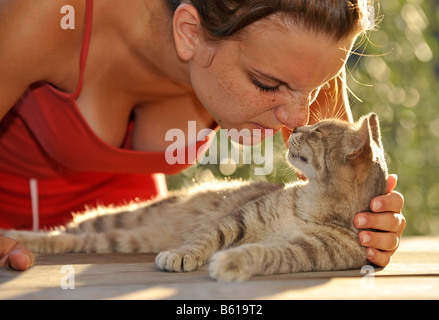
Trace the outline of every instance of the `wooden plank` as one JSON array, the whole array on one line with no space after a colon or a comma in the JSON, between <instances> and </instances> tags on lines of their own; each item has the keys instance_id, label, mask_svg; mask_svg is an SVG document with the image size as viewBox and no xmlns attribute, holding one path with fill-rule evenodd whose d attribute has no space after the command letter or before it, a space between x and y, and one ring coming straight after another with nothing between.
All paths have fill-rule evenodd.
<instances>
[{"instance_id":1,"label":"wooden plank","mask_svg":"<svg viewBox=\"0 0 439 320\"><path fill-rule=\"evenodd\" d=\"M227 283L211 282L159 284L155 285L127 284L116 286L96 286L78 287L72 290L64 290L59 287L52 287L35 289L27 288L17 288L4 291L0 291L0 299L182 299L186 300L201 299L306 299L439 299L439 279L428 277L390 277L388 278L376 278L373 284L364 283L361 278L303 279L276 281L263 281L255 280L242 283Z\"/></svg>"},{"instance_id":2,"label":"wooden plank","mask_svg":"<svg viewBox=\"0 0 439 320\"><path fill-rule=\"evenodd\" d=\"M189 273L171 273L159 271L154 262L155 254L125 254L89 255L80 254L60 255L45 255L37 256L35 266L25 272L17 272L6 268L0 269L0 299L187 299L359 299L428 298L439 299L439 237L404 238L400 248L395 255L391 264L384 269L377 269L371 274L355 270L332 272L315 272L257 277L243 283L220 283L209 278L207 266L195 272ZM68 265L74 276L74 289L63 289L62 286L71 274L62 268Z\"/></svg>"},{"instance_id":3,"label":"wooden plank","mask_svg":"<svg viewBox=\"0 0 439 320\"><path fill-rule=\"evenodd\" d=\"M109 254L75 254L41 255L35 255L35 265L53 265L76 264L109 264L142 263L154 263L156 254L152 253L111 253Z\"/></svg>"}]
</instances>

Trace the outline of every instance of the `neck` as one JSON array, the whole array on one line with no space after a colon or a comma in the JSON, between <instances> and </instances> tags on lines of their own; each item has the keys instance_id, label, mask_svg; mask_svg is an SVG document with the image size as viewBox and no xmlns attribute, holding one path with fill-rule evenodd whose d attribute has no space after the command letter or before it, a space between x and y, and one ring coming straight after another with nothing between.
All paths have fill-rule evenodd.
<instances>
[{"instance_id":1,"label":"neck","mask_svg":"<svg viewBox=\"0 0 439 320\"><path fill-rule=\"evenodd\" d=\"M108 8L110 10L114 25L124 42L137 57L153 72L168 79L190 86L191 84L189 75L188 64L180 60L176 51L173 36L172 17L164 1L139 0L135 1L113 0Z\"/></svg>"},{"instance_id":2,"label":"neck","mask_svg":"<svg viewBox=\"0 0 439 320\"><path fill-rule=\"evenodd\" d=\"M304 184L299 188L298 192L300 204L299 207L307 209L302 212L305 219L313 221L320 221L325 224L333 224L349 228L353 227L353 218L355 214L361 211L356 194L357 190L347 189L342 186L337 182L333 183L326 181L321 181L311 180Z\"/></svg>"},{"instance_id":3,"label":"neck","mask_svg":"<svg viewBox=\"0 0 439 320\"><path fill-rule=\"evenodd\" d=\"M173 34L173 20L172 15L169 11L164 1L157 1L143 0L150 13L150 32L149 40L150 40L148 54L147 58L154 66L162 71L169 79L191 86L188 64L179 58L176 49Z\"/></svg>"}]
</instances>

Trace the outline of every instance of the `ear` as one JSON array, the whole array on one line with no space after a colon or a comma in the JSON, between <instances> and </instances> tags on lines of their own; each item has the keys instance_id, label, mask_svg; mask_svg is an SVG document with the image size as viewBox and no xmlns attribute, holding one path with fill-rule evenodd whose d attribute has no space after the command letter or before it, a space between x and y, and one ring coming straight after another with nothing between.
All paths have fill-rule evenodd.
<instances>
[{"instance_id":1,"label":"ear","mask_svg":"<svg viewBox=\"0 0 439 320\"><path fill-rule=\"evenodd\" d=\"M177 9L174 14L173 22L174 38L175 44L178 55L182 60L187 61L191 60L194 56L200 34L200 30L201 26L200 19L198 12L195 7L189 4L181 4Z\"/></svg>"},{"instance_id":2,"label":"ear","mask_svg":"<svg viewBox=\"0 0 439 320\"><path fill-rule=\"evenodd\" d=\"M371 136L369 122L369 118L366 117L361 120L358 128L356 134L356 138L348 154L347 159L359 161L368 159L372 159L373 154L372 153L371 140Z\"/></svg>"},{"instance_id":3,"label":"ear","mask_svg":"<svg viewBox=\"0 0 439 320\"><path fill-rule=\"evenodd\" d=\"M368 117L370 130L373 141L382 149L383 149L381 141L381 135L380 126L379 122L378 117L375 113L372 113L367 116Z\"/></svg>"},{"instance_id":4,"label":"ear","mask_svg":"<svg viewBox=\"0 0 439 320\"><path fill-rule=\"evenodd\" d=\"M358 183L363 183L367 177L368 173L367 168L374 156L373 150L371 144L371 134L370 130L369 119L366 117L359 121L358 130L357 128L355 143L352 145L351 150L347 157L351 164L354 168L356 173L356 179Z\"/></svg>"}]
</instances>

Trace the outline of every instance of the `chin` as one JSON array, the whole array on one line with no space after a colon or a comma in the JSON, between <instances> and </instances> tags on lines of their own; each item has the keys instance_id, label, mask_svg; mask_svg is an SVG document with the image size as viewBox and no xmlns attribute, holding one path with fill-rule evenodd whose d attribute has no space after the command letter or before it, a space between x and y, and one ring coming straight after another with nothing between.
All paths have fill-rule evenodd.
<instances>
[{"instance_id":1,"label":"chin","mask_svg":"<svg viewBox=\"0 0 439 320\"><path fill-rule=\"evenodd\" d=\"M250 147L259 145L264 139L260 137L251 136L245 137L239 136L235 136L228 134L228 137L234 142L244 146Z\"/></svg>"},{"instance_id":2,"label":"chin","mask_svg":"<svg viewBox=\"0 0 439 320\"><path fill-rule=\"evenodd\" d=\"M314 176L314 172L309 168L307 164L304 164L302 160L298 158L291 153L289 151L288 156L288 161L290 166L296 173L300 180L308 180Z\"/></svg>"}]
</instances>

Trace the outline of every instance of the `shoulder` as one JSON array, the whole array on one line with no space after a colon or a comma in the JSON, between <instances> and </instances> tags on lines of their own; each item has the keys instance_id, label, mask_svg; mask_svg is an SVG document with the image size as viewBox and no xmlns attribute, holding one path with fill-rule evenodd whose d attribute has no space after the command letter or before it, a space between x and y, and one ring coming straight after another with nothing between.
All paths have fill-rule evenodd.
<instances>
[{"instance_id":1,"label":"shoulder","mask_svg":"<svg viewBox=\"0 0 439 320\"><path fill-rule=\"evenodd\" d=\"M44 0L0 0L0 63L9 65L17 72L22 71L20 66L24 64L28 67L23 71L43 78L38 80L46 80L50 75L51 70L62 65L80 44L82 40L83 24L85 16L85 1L69 0L48 1ZM75 29L63 29L61 22L66 13L61 9L66 5L70 5L74 9Z\"/></svg>"}]
</instances>

